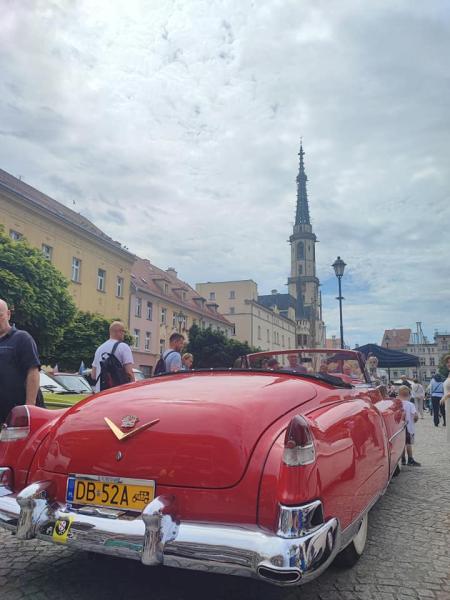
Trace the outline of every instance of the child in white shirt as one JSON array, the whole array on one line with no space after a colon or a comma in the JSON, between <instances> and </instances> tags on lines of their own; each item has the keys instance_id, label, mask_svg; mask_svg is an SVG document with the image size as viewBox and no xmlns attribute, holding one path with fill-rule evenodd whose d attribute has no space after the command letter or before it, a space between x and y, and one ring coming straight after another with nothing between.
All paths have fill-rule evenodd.
<instances>
[{"instance_id":1,"label":"child in white shirt","mask_svg":"<svg viewBox=\"0 0 450 600\"><path fill-rule=\"evenodd\" d=\"M411 390L406 386L400 386L398 395L400 400L402 401L403 409L405 411L406 429L406 452L408 456L408 461L406 462L405 450L403 453L402 462L403 466L406 464L410 466L421 466L421 464L413 459L412 446L414 442L415 428L415 424L418 419L418 414L415 405L411 400Z\"/></svg>"}]
</instances>

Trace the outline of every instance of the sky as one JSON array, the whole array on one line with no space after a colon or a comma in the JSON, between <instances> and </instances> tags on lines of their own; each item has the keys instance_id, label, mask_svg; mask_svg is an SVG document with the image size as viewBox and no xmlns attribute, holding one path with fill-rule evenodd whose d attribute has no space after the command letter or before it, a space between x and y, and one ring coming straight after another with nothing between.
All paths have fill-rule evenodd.
<instances>
[{"instance_id":1,"label":"sky","mask_svg":"<svg viewBox=\"0 0 450 600\"><path fill-rule=\"evenodd\" d=\"M84 215L133 252L162 268L175 267L181 278L191 283L252 278L261 292L285 291L290 268L289 238L295 214L299 140L303 138L311 219L317 238L317 270L322 286L327 336L339 333L337 281L330 266L339 254L347 264L343 280L345 340L349 345L380 341L385 328L412 327L421 320L426 334L450 329L450 165L450 3L446 0L415 2L408 0L147 0L102 0L29 1L0 0L0 167Z\"/></svg>"}]
</instances>

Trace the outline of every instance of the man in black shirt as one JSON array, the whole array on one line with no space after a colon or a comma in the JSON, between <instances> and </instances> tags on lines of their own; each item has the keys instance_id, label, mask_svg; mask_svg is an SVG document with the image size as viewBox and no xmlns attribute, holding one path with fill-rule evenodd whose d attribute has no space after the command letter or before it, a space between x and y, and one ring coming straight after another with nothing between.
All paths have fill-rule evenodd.
<instances>
[{"instance_id":1,"label":"man in black shirt","mask_svg":"<svg viewBox=\"0 0 450 600\"><path fill-rule=\"evenodd\" d=\"M31 335L24 331L18 330L9 323L11 314L5 301L0 299L0 423L4 422L9 412L14 406L26 404L35 405L39 390L39 373L40 363L36 345Z\"/></svg>"}]
</instances>

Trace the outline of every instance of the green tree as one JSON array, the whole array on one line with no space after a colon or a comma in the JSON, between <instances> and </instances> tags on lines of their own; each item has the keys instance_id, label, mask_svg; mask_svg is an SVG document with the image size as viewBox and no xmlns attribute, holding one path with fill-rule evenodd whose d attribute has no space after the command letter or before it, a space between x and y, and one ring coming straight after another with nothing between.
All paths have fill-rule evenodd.
<instances>
[{"instance_id":1,"label":"green tree","mask_svg":"<svg viewBox=\"0 0 450 600\"><path fill-rule=\"evenodd\" d=\"M446 362L449 357L450 359L450 353L446 352L446 353L442 355L439 361L438 370L439 373L446 379L448 375L449 371L446 365Z\"/></svg>"},{"instance_id":2,"label":"green tree","mask_svg":"<svg viewBox=\"0 0 450 600\"><path fill-rule=\"evenodd\" d=\"M193 325L189 331L189 342L186 350L194 355L194 368L198 368L231 367L236 359L240 356L256 351L256 349L252 348L246 343L239 342L235 340L231 340L225 336L225 334L219 331L213 331L210 327L204 330L200 329L197 325Z\"/></svg>"},{"instance_id":3,"label":"green tree","mask_svg":"<svg viewBox=\"0 0 450 600\"><path fill-rule=\"evenodd\" d=\"M12 321L18 328L28 331L36 341L41 358L46 362L63 335L64 330L71 321L76 311L75 305L68 289L68 282L62 274L44 257L40 251L31 247L26 240L13 241L5 234L4 229L0 227L0 297L7 302L12 312Z\"/></svg>"},{"instance_id":4,"label":"green tree","mask_svg":"<svg viewBox=\"0 0 450 600\"><path fill-rule=\"evenodd\" d=\"M113 319L107 319L101 315L78 311L70 324L65 330L62 338L56 347L51 360L52 364L57 363L60 370L74 371L78 371L82 361L86 368L90 368L92 363L95 351L98 347L109 338L109 326ZM131 343L131 337L128 334L125 338L126 343Z\"/></svg>"}]
</instances>

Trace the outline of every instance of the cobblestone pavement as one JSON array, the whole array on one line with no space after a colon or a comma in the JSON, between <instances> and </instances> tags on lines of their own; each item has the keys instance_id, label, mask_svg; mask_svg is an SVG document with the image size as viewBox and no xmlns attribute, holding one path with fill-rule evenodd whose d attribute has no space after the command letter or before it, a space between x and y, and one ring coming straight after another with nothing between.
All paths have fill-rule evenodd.
<instances>
[{"instance_id":1,"label":"cobblestone pavement","mask_svg":"<svg viewBox=\"0 0 450 600\"><path fill-rule=\"evenodd\" d=\"M247 579L211 575L166 568L149 568L135 562L89 554L34 541L22 543L6 532L0 533L0 600L94 599L153 600L221 599L260 600L404 600L419 599L450 600L450 447L445 438L445 429L433 427L430 417L426 416L418 425L415 457L423 463L421 468L405 467L399 477L394 479L387 492L370 513L369 538L365 553L354 569L343 571L333 566L317 580L299 588L281 589Z\"/></svg>"}]
</instances>

